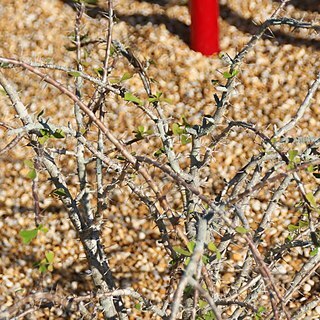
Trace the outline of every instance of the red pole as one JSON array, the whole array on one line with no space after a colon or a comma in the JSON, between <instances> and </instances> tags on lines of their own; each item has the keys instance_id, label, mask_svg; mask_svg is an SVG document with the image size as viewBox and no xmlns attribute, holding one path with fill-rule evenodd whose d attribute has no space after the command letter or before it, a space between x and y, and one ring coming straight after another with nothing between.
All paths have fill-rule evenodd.
<instances>
[{"instance_id":1,"label":"red pole","mask_svg":"<svg viewBox=\"0 0 320 320\"><path fill-rule=\"evenodd\" d=\"M219 52L219 27L218 23L219 11L219 7L218 0L190 0L191 24L191 48L196 51L200 52L205 55L211 55L215 53Z\"/></svg>"}]
</instances>

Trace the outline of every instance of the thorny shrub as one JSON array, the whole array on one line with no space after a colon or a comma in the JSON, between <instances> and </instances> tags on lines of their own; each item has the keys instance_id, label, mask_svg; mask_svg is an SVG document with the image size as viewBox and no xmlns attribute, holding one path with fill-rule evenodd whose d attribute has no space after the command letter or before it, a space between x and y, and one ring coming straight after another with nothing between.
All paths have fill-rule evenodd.
<instances>
[{"instance_id":1,"label":"thorny shrub","mask_svg":"<svg viewBox=\"0 0 320 320\"><path fill-rule=\"evenodd\" d=\"M26 141L35 154L24 162L29 169L27 177L32 180L32 192L34 201L35 227L20 232L23 242L30 245L39 234L49 231L41 215L41 196L37 190L43 178L50 179L53 188L52 195L62 202L83 246L96 290L95 295L67 298L45 292L38 292L28 297L16 308L4 310L0 318L11 318L29 305L31 300L40 301L34 306L45 307L54 304L84 313L82 301L92 301L95 312L101 312L105 319L127 319L132 311L123 301L123 296L129 296L134 307L162 319L299 319L317 306L318 296L302 303L297 300L297 291L319 266L319 207L317 201L320 189L312 177L318 178L319 154L317 150L320 138L296 136L295 131L298 123L311 104L320 83L320 73L314 80L295 114L290 120L273 130L260 128L258 123L225 120L224 115L231 106L230 99L239 83L239 75L245 67L242 62L258 43L266 30L276 26L288 25L294 29L304 28L319 31L318 25L282 16L282 11L288 1L282 1L273 15L262 24L257 32L235 57L221 54L226 66L219 79L211 80L217 91L213 98L214 112L203 116L198 123L191 123L182 114L180 122L175 122L166 109L168 101L165 92L158 92L148 76L147 63L139 60L134 52L112 37L112 29L115 19L111 0L104 15L108 20L108 29L104 38L88 39L88 34L82 34L82 24L87 5L94 5L94 1L74 1L75 25L68 50L76 59L75 65L65 66L1 57L0 83L20 122L13 127L2 120L1 126L6 128L9 142L1 153L17 148ZM116 287L101 237L101 229L108 218L107 197L117 188L134 195L134 199L147 207L154 223L158 228L162 243L171 262L167 269L171 279L163 305L156 305L136 291ZM32 116L14 86L16 68L38 77L39 85L42 81L59 90L65 99L73 104L73 121L68 123L55 122L54 117L47 118L45 109ZM243 167L237 168L233 178L221 185L219 191L213 192L206 183L215 173L208 169L215 156L215 150L233 141L233 132L246 131L255 137L254 149ZM118 132L109 129L110 113L107 102L115 99L129 104L143 112L146 117L134 132L127 132L128 140L120 140ZM288 191L296 188L300 194L295 204L298 221L287 226L276 244L268 241L275 210L284 204ZM281 265L283 256L291 254L296 247L304 248L305 256L298 270L290 275L290 282L282 283L276 272ZM92 70L86 45L90 41L104 45L105 55L101 66ZM37 265L42 272L54 270L54 254L49 250ZM266 205L252 222L252 200L263 194ZM145 93L132 92L127 81L137 74L143 85ZM51 70L63 72L74 79L74 86L55 79ZM126 61L128 72L118 76L116 61ZM75 169L66 170L61 155L74 159ZM222 277L230 264L237 264L231 271L233 280L222 282ZM76 185L68 176L72 170L77 173L78 181ZM232 253L241 255L241 264L233 262ZM287 308L288 302L297 302L294 310ZM86 83L94 85L94 91L90 92ZM232 99L242 99L236 93ZM179 268L184 271L177 277Z\"/></svg>"}]
</instances>

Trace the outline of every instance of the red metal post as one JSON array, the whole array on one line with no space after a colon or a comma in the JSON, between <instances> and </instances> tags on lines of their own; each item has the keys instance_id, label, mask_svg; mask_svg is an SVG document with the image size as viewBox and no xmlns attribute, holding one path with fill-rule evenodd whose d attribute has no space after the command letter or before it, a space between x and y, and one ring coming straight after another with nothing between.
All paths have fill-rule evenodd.
<instances>
[{"instance_id":1,"label":"red metal post","mask_svg":"<svg viewBox=\"0 0 320 320\"><path fill-rule=\"evenodd\" d=\"M219 27L218 23L219 11L219 5L218 0L190 0L191 24L191 48L196 51L200 52L205 55L211 55L215 53L219 52Z\"/></svg>"}]
</instances>

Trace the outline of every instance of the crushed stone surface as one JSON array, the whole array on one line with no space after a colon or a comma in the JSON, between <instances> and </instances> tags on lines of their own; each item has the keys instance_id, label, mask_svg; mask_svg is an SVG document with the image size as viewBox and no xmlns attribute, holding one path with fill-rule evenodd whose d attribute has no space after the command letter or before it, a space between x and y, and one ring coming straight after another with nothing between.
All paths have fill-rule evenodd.
<instances>
[{"instance_id":1,"label":"crushed stone surface","mask_svg":"<svg viewBox=\"0 0 320 320\"><path fill-rule=\"evenodd\" d=\"M90 276L86 276L87 267L83 251L64 209L56 198L50 197L51 185L44 175L40 185L44 211L42 219L49 232L41 235L30 245L23 245L19 233L20 229L33 229L34 223L31 183L26 177L28 170L23 161L33 156L29 149L20 142L19 147L0 157L1 174L0 179L0 310L7 308L24 296L40 289L58 293L64 296L86 294L92 289ZM142 62L152 61L148 69L154 91L162 92L173 103L164 105L165 114L177 123L183 116L191 123L199 123L202 116L215 110L213 95L217 91L211 83L212 79L222 80L222 73L227 70L218 56L206 57L191 50L188 45L190 18L186 1L155 1L115 0L116 21L113 37L132 49ZM274 27L248 55L239 72L236 93L231 99L229 110L223 121L240 120L256 124L267 133L272 132L273 126L281 126L295 114L320 68L320 35L306 30L292 32L286 27ZM158 242L159 234L143 205L139 205L132 195L117 189L112 195L102 236L112 269L120 287L130 287L140 292L156 304L164 300L169 283L168 261L163 248ZM0 55L28 61L52 63L65 66L75 65L75 53L66 49L71 46L70 37L74 28L75 13L67 1L51 0L2 0L0 4ZM220 0L220 25L221 51L233 57L249 40L263 20L272 14L279 2L268 0ZM73 105L55 90L23 70L4 71L13 81L30 113L35 116L42 110L57 123L72 123ZM206 170L216 172L206 183L211 191L218 191L224 179L229 179L254 153L254 138L249 132L237 131L231 134L232 143L217 146L214 156L214 160ZM108 103L108 126L123 140L128 139L140 124L152 125L140 111L114 96ZM293 135L317 136L320 131L319 91ZM104 1L99 1L99 8L91 11L85 17L82 31L91 39L105 37L107 22L101 13L105 7ZM287 16L308 21L319 21L319 5L314 1L294 1L286 9ZM289 206L281 211L266 240L271 243L286 231L285 226L294 222L294 211ZM104 53L104 46L95 44L87 46L89 67L85 71L95 76L94 69L100 66ZM0 95L0 119L13 127L20 125L5 95ZM47 250L55 252L54 272L42 274L32 265L36 261L40 261ZM291 254L284 258L283 269L279 268L279 275L290 280L290 273L299 269L303 258L295 260ZM319 295L319 276L314 276L302 288L302 295L306 300L313 295ZM36 319L63 319L67 316L58 308L37 310ZM146 97L138 75L134 74L125 84L135 94ZM116 79L126 72L134 72L123 59L119 59L111 76ZM253 213L248 222L254 224L254 216L266 207L262 196L252 202ZM73 78L58 71L47 72L68 86L73 86ZM75 163L68 158L60 160L68 165L63 169L70 173L70 182L77 181L72 173ZM132 309L132 319L148 319L149 315L135 310L130 300L125 301ZM0 149L11 140L6 135L6 130L0 126ZM234 265L225 271L222 281L232 283ZM92 85L84 85L84 98L93 92ZM235 264L243 258L236 251L232 259ZM297 197L297 191L292 189L292 198ZM78 319L79 315L70 315L70 319ZM151 150L157 147L150 141ZM302 257L304 253L299 251L296 256ZM293 311L297 306L288 304Z\"/></svg>"}]
</instances>

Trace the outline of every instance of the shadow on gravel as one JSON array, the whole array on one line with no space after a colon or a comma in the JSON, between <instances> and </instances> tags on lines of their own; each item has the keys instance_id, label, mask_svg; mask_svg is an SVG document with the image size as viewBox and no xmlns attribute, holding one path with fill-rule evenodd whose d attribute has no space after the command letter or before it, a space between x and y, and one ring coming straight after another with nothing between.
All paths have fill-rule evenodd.
<instances>
[{"instance_id":1,"label":"shadow on gravel","mask_svg":"<svg viewBox=\"0 0 320 320\"><path fill-rule=\"evenodd\" d=\"M223 19L231 25L233 25L239 30L245 33L248 33L252 35L256 34L260 26L254 24L251 20L243 18L239 14L232 10L226 5L220 5L220 15L222 19ZM320 36L319 40L313 39L306 39L297 37L293 34L289 34L279 31L273 31L274 37L271 38L271 34L269 32L269 38L266 34L264 37L265 39L268 38L272 41L276 41L282 44L291 44L295 46L304 46L313 47L316 49L320 49Z\"/></svg>"},{"instance_id":2,"label":"shadow on gravel","mask_svg":"<svg viewBox=\"0 0 320 320\"><path fill-rule=\"evenodd\" d=\"M320 12L320 2L317 0L291 0L290 3L290 5L292 5L298 9L306 11ZM280 0L275 0L275 1L280 3L282 1Z\"/></svg>"},{"instance_id":3,"label":"shadow on gravel","mask_svg":"<svg viewBox=\"0 0 320 320\"><path fill-rule=\"evenodd\" d=\"M145 15L140 14L128 15L123 15L115 13L118 19L127 23L132 26L143 25L150 23L156 26L163 23L172 34L176 35L189 46L190 30L189 26L177 19L172 19L164 15L159 14ZM227 5L220 5L220 17L229 24L234 26L241 31L252 35L256 34L259 27L253 23L251 19L245 19ZM320 49L320 39L306 39L279 31L273 31L274 38L266 36L272 41L276 41L281 44L291 44L295 46L302 46L313 47L318 50ZM315 4L316 0L307 0L301 1L297 0L292 2L293 5L302 10L319 11L320 4ZM107 13L104 9L98 6L87 8L87 13L90 17L95 18L106 15ZM171 2L167 0L149 0L145 2L157 3L163 6ZM75 3L71 0L61 0L65 3L75 9Z\"/></svg>"}]
</instances>

